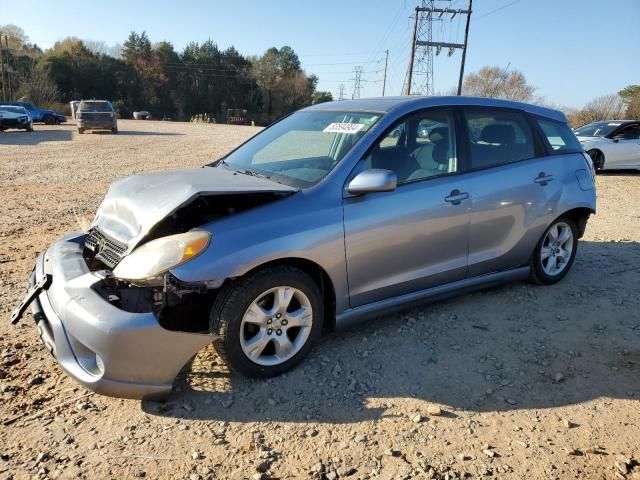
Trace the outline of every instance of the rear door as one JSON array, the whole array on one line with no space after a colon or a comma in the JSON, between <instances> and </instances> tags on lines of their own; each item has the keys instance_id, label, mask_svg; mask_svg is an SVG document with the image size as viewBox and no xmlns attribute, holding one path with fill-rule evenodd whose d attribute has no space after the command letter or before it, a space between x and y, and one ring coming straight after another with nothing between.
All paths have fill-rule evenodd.
<instances>
[{"instance_id":1,"label":"rear door","mask_svg":"<svg viewBox=\"0 0 640 480\"><path fill-rule=\"evenodd\" d=\"M463 124L469 137L468 146L470 169L469 180L471 196L470 230L468 268L467 276L471 277L516 267L526 264L538 240L551 220L550 216L561 195L561 167L555 158L546 156L545 147L532 122L523 111L510 109L465 107Z\"/></svg>"}]
</instances>

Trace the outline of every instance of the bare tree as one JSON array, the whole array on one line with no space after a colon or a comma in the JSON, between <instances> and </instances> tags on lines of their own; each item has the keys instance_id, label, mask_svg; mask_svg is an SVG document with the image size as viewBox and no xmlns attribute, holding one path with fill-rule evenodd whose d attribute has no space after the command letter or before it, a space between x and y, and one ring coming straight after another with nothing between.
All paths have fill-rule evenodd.
<instances>
[{"instance_id":1,"label":"bare tree","mask_svg":"<svg viewBox=\"0 0 640 480\"><path fill-rule=\"evenodd\" d=\"M523 73L517 70L508 71L499 67L492 67L484 66L476 73L472 73L466 76L463 85L463 93L466 95L496 98L503 98L511 100L529 102L536 100L535 94L536 88L528 83Z\"/></svg>"},{"instance_id":2,"label":"bare tree","mask_svg":"<svg viewBox=\"0 0 640 480\"><path fill-rule=\"evenodd\" d=\"M57 100L59 93L55 82L50 78L46 69L33 66L23 78L21 82L16 94L17 98L30 101L36 104L41 105L49 104Z\"/></svg>"},{"instance_id":3,"label":"bare tree","mask_svg":"<svg viewBox=\"0 0 640 480\"><path fill-rule=\"evenodd\" d=\"M570 121L572 125L582 125L601 120L620 119L625 116L626 105L621 97L616 94L600 96L595 98L589 102L579 111L571 116Z\"/></svg>"}]
</instances>

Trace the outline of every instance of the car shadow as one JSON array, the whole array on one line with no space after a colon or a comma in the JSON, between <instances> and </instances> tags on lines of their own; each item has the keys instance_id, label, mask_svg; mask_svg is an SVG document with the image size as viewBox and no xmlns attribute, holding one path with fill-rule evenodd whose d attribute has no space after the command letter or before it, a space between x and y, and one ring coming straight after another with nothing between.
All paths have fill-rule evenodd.
<instances>
[{"instance_id":1,"label":"car shadow","mask_svg":"<svg viewBox=\"0 0 640 480\"><path fill-rule=\"evenodd\" d=\"M441 404L445 416L455 416L457 411L487 412L550 408L582 403L601 397L640 398L640 302L636 291L640 281L640 242L580 242L577 258L572 270L564 280L552 287L518 283L483 291L377 319L345 332L326 334L308 358L287 374L267 380L253 380L228 371L212 347L205 348L186 366L176 382L175 391L165 402L142 400L141 408L149 414L179 418L234 421L272 421L350 423L408 414L390 405L397 398L411 398Z\"/></svg>"},{"instance_id":2,"label":"car shadow","mask_svg":"<svg viewBox=\"0 0 640 480\"><path fill-rule=\"evenodd\" d=\"M606 170L598 172L598 176L602 175L603 176L635 176L640 175L640 169L618 169L616 170Z\"/></svg>"},{"instance_id":3,"label":"car shadow","mask_svg":"<svg viewBox=\"0 0 640 480\"><path fill-rule=\"evenodd\" d=\"M72 131L68 129L64 129L46 126L46 127L35 125L33 133L22 130L6 130L0 134L0 145L36 145L45 142L70 141L72 137Z\"/></svg>"}]
</instances>

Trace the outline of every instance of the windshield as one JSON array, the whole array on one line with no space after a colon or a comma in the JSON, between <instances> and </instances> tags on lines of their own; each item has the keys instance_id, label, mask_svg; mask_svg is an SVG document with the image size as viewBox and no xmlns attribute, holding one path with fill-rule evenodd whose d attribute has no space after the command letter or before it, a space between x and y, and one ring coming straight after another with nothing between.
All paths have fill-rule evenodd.
<instances>
[{"instance_id":1,"label":"windshield","mask_svg":"<svg viewBox=\"0 0 640 480\"><path fill-rule=\"evenodd\" d=\"M112 108L109 102L91 101L86 102L82 101L80 105L79 109L84 112L112 112Z\"/></svg>"},{"instance_id":2,"label":"windshield","mask_svg":"<svg viewBox=\"0 0 640 480\"><path fill-rule=\"evenodd\" d=\"M600 137L608 135L621 125L621 122L594 122L581 127L575 130L575 135L577 136Z\"/></svg>"},{"instance_id":3,"label":"windshield","mask_svg":"<svg viewBox=\"0 0 640 480\"><path fill-rule=\"evenodd\" d=\"M263 175L281 183L299 188L307 187L316 183L329 173L368 130L377 122L381 115L376 113L339 111L300 111L271 126L225 157L217 166L225 166L249 174Z\"/></svg>"},{"instance_id":4,"label":"windshield","mask_svg":"<svg viewBox=\"0 0 640 480\"><path fill-rule=\"evenodd\" d=\"M1 110L9 112L25 114L27 113L24 107L10 106L0 106L0 110Z\"/></svg>"}]
</instances>

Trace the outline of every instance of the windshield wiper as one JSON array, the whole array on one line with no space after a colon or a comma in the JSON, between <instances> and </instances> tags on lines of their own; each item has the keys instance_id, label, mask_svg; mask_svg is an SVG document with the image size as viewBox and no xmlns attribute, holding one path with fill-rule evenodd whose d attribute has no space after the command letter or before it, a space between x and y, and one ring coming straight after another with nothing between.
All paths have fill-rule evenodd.
<instances>
[{"instance_id":1,"label":"windshield wiper","mask_svg":"<svg viewBox=\"0 0 640 480\"><path fill-rule=\"evenodd\" d=\"M255 171L247 169L243 170L237 169L233 169L237 172L243 174L260 178L269 179L271 179L271 177L267 175L259 173Z\"/></svg>"}]
</instances>

